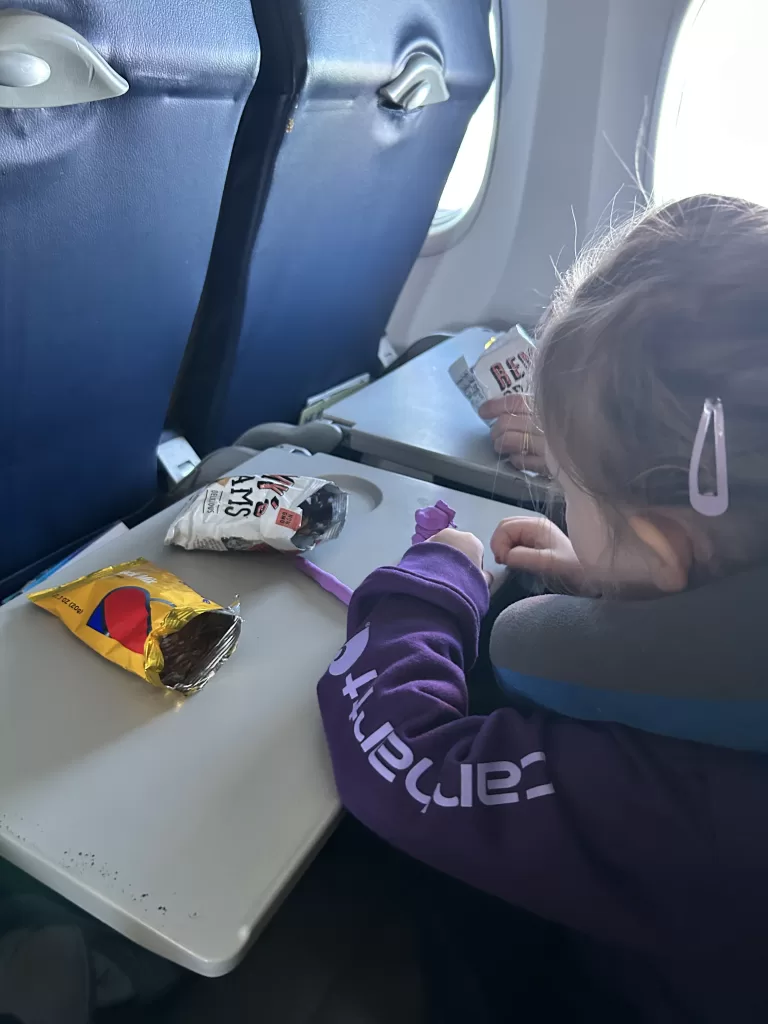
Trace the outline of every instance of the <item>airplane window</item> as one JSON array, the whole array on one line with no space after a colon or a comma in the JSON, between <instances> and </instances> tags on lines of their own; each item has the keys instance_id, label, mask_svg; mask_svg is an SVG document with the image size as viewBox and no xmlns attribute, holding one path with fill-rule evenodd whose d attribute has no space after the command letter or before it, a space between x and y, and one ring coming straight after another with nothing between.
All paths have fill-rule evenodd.
<instances>
[{"instance_id":1,"label":"airplane window","mask_svg":"<svg viewBox=\"0 0 768 1024\"><path fill-rule=\"evenodd\" d=\"M763 129L763 119L768 109L768 62L764 59L768 37L768 3L764 0L694 0L684 18L672 56L661 102L655 154L654 196L662 202L702 192L732 195L768 205L768 135Z\"/></svg>"},{"instance_id":2,"label":"airplane window","mask_svg":"<svg viewBox=\"0 0 768 1024\"><path fill-rule=\"evenodd\" d=\"M488 92L471 120L440 200L432 225L432 230L443 230L454 225L469 211L478 197L482 188L493 148L497 116L498 55L499 45L498 20L493 3L489 20L490 38L497 75Z\"/></svg>"}]
</instances>

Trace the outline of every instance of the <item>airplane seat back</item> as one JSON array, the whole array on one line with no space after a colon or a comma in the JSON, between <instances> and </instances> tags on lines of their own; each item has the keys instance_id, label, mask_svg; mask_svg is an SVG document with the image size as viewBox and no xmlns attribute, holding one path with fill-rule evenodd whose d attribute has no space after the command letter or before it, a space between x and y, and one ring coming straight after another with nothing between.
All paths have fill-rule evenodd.
<instances>
[{"instance_id":1,"label":"airplane seat back","mask_svg":"<svg viewBox=\"0 0 768 1024\"><path fill-rule=\"evenodd\" d=\"M337 0L254 0L254 12L262 46L262 72L246 107L235 146L203 298L172 403L169 422L203 454L228 443L249 427L267 421L295 421L306 398L358 373L375 369L378 343L398 295L421 248L468 123L493 79L494 67L488 30L489 0L391 0L351 4ZM440 84L429 76L443 76L450 99L405 110L380 92L405 71L400 97L408 107L425 87L437 99Z\"/></svg>"},{"instance_id":2,"label":"airplane seat back","mask_svg":"<svg viewBox=\"0 0 768 1024\"><path fill-rule=\"evenodd\" d=\"M47 54L50 73L44 107L19 109L35 89L10 90L7 81L25 70L0 60L0 156L0 471L5 493L0 518L0 594L65 547L146 504L157 487L156 451L172 390L204 283L229 161L242 111L258 72L259 46L250 0L203 2L72 0L29 0L25 10L56 19L66 27L57 30L33 17L21 25L24 51ZM80 34L130 86L124 96L60 106L73 79L82 78L83 45L70 41L71 29ZM0 54L10 23L0 19Z\"/></svg>"}]
</instances>

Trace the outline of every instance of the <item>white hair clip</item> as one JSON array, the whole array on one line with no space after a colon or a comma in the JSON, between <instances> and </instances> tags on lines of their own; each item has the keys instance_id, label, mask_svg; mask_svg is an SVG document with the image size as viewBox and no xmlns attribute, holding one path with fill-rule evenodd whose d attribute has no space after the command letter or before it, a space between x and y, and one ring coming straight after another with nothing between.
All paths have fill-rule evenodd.
<instances>
[{"instance_id":1,"label":"white hair clip","mask_svg":"<svg viewBox=\"0 0 768 1024\"><path fill-rule=\"evenodd\" d=\"M729 499L726 446L723 405L721 399L706 398L693 446L689 470L689 501L694 510L703 516L714 517L722 515L728 509ZM702 493L700 489L699 477L702 455L711 420L713 421L716 493Z\"/></svg>"}]
</instances>

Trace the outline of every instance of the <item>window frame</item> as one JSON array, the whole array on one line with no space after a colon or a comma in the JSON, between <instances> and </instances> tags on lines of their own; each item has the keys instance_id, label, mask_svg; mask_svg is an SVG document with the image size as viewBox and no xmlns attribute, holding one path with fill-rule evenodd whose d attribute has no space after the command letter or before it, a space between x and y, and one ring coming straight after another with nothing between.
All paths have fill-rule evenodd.
<instances>
[{"instance_id":1,"label":"window frame","mask_svg":"<svg viewBox=\"0 0 768 1024\"><path fill-rule=\"evenodd\" d=\"M501 100L503 89L503 76L505 64L503 56L504 29L501 0L492 0L489 16L493 16L496 30L496 66L494 116L494 126L482 183L477 195L469 206L462 210L441 218L439 206L432 220L427 238L421 252L422 256L435 255L445 251L458 243L471 227L478 215L487 191L494 163L500 127Z\"/></svg>"},{"instance_id":2,"label":"window frame","mask_svg":"<svg viewBox=\"0 0 768 1024\"><path fill-rule=\"evenodd\" d=\"M692 26L708 0L678 0L670 25L667 43L655 93L648 133L643 177L653 203L665 202L666 198L659 196L656 187L656 166L665 93L675 52L682 33L690 22Z\"/></svg>"}]
</instances>

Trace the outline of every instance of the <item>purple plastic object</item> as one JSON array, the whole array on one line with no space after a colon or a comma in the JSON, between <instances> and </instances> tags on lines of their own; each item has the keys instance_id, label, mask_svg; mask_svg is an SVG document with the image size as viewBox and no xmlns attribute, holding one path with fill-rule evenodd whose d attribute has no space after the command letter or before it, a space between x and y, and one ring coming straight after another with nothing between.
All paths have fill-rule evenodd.
<instances>
[{"instance_id":1,"label":"purple plastic object","mask_svg":"<svg viewBox=\"0 0 768 1024\"><path fill-rule=\"evenodd\" d=\"M342 603L348 607L350 603L353 591L337 577L301 556L297 556L296 560L299 570Z\"/></svg>"},{"instance_id":2,"label":"purple plastic object","mask_svg":"<svg viewBox=\"0 0 768 1024\"><path fill-rule=\"evenodd\" d=\"M416 524L416 531L412 539L414 545L427 541L444 529L457 527L454 520L455 511L443 501L439 500L434 506L430 506L417 510L415 518Z\"/></svg>"},{"instance_id":3,"label":"purple plastic object","mask_svg":"<svg viewBox=\"0 0 768 1024\"><path fill-rule=\"evenodd\" d=\"M455 528L455 511L440 499L435 505L417 510L415 518L416 522L416 531L412 539L414 545L427 541L444 529ZM350 604L353 591L337 577L301 556L297 556L295 560L300 571L346 606Z\"/></svg>"}]
</instances>

